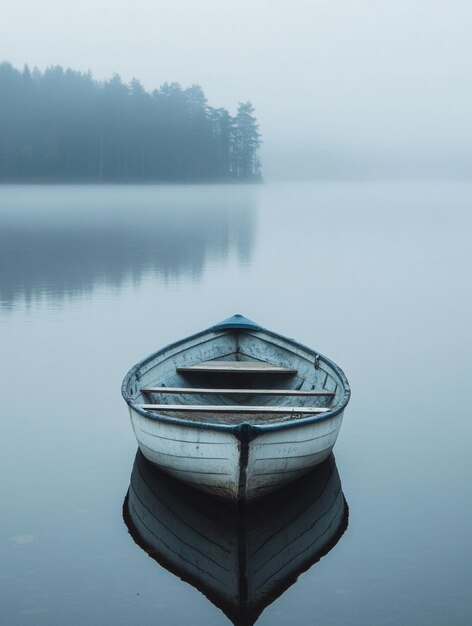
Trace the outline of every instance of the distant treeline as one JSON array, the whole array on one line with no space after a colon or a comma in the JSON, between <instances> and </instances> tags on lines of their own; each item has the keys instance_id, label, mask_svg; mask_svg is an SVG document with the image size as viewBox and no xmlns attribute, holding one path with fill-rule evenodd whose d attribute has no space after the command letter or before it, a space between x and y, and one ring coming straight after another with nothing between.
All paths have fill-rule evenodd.
<instances>
[{"instance_id":1,"label":"distant treeline","mask_svg":"<svg viewBox=\"0 0 472 626\"><path fill-rule=\"evenodd\" d=\"M184 182L213 181L257 181L261 179L259 154L260 136L251 102L241 103L234 117L225 108L210 108L200 86L194 85L185 89L177 83L166 83L149 94L136 79L125 85L118 74L106 81L95 81L90 73L82 73L57 66L41 71L26 67L20 71L3 62L0 66L0 181L85 181L108 182L147 181Z\"/></svg>"}]
</instances>

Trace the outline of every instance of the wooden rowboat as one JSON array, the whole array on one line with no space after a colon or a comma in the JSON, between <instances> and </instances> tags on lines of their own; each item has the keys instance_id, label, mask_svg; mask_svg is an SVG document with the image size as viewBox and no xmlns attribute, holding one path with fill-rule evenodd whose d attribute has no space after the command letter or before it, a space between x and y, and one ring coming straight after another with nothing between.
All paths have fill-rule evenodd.
<instances>
[{"instance_id":1,"label":"wooden rowboat","mask_svg":"<svg viewBox=\"0 0 472 626\"><path fill-rule=\"evenodd\" d=\"M202 592L212 603L223 611L235 626L250 626L255 623L263 610L295 583L299 575L325 556L337 543L347 528L348 520L348 507L343 494L333 455L305 477L242 510L236 512L223 502L195 490L160 471L146 460L138 450L131 477L130 485L123 507L124 520L134 541L161 565Z\"/></svg>"},{"instance_id":2,"label":"wooden rowboat","mask_svg":"<svg viewBox=\"0 0 472 626\"><path fill-rule=\"evenodd\" d=\"M302 475L328 457L335 443L350 394L349 384L341 369L326 357L292 340L265 329L241 315L236 315L208 329L159 350L133 367L122 382L122 394L128 404L132 424L139 447L146 458L166 472L202 490L237 502L251 500L274 491Z\"/></svg>"}]
</instances>

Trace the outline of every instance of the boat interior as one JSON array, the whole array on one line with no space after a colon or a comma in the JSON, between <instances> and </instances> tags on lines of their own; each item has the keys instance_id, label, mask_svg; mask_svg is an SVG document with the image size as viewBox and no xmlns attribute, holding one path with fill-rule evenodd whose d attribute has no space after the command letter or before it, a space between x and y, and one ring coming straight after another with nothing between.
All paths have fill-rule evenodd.
<instances>
[{"instance_id":1,"label":"boat interior","mask_svg":"<svg viewBox=\"0 0 472 626\"><path fill-rule=\"evenodd\" d=\"M196 420L209 419L220 422L250 421L259 422L293 419L326 413L343 399L344 386L338 372L327 359L283 337L262 331L237 329L214 332L185 341L159 352L141 363L128 389L133 401L145 410Z\"/></svg>"}]
</instances>

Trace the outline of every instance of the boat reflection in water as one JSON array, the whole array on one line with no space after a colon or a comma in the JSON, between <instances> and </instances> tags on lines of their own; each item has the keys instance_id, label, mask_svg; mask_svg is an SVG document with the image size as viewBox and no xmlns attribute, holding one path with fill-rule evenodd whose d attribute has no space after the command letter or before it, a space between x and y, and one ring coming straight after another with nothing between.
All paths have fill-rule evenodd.
<instances>
[{"instance_id":1,"label":"boat reflection in water","mask_svg":"<svg viewBox=\"0 0 472 626\"><path fill-rule=\"evenodd\" d=\"M256 622L262 611L295 582L298 576L309 568L334 547L346 529L348 522L348 507L342 492L340 481L333 455L305 477L285 488L256 502L243 511L237 511L225 503L192 488L163 473L145 459L138 450L131 477L131 482L123 507L124 520L134 541L161 565L198 589L214 604L222 610L235 626L250 626Z\"/></svg>"}]
</instances>

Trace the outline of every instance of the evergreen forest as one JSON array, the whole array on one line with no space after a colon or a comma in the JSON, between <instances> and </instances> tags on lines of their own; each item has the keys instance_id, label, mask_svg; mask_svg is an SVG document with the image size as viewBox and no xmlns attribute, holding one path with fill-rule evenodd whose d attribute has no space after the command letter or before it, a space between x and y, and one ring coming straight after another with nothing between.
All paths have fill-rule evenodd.
<instances>
[{"instance_id":1,"label":"evergreen forest","mask_svg":"<svg viewBox=\"0 0 472 626\"><path fill-rule=\"evenodd\" d=\"M165 83L152 92L147 92L136 78L126 85L118 74L105 81L95 80L90 72L84 73L55 66L42 71L25 67L20 71L7 62L0 65L0 182L190 182L261 181L261 169L259 156L260 134L251 102L240 103L234 117L227 109L210 107L199 84L184 89L179 83Z\"/></svg>"}]
</instances>

